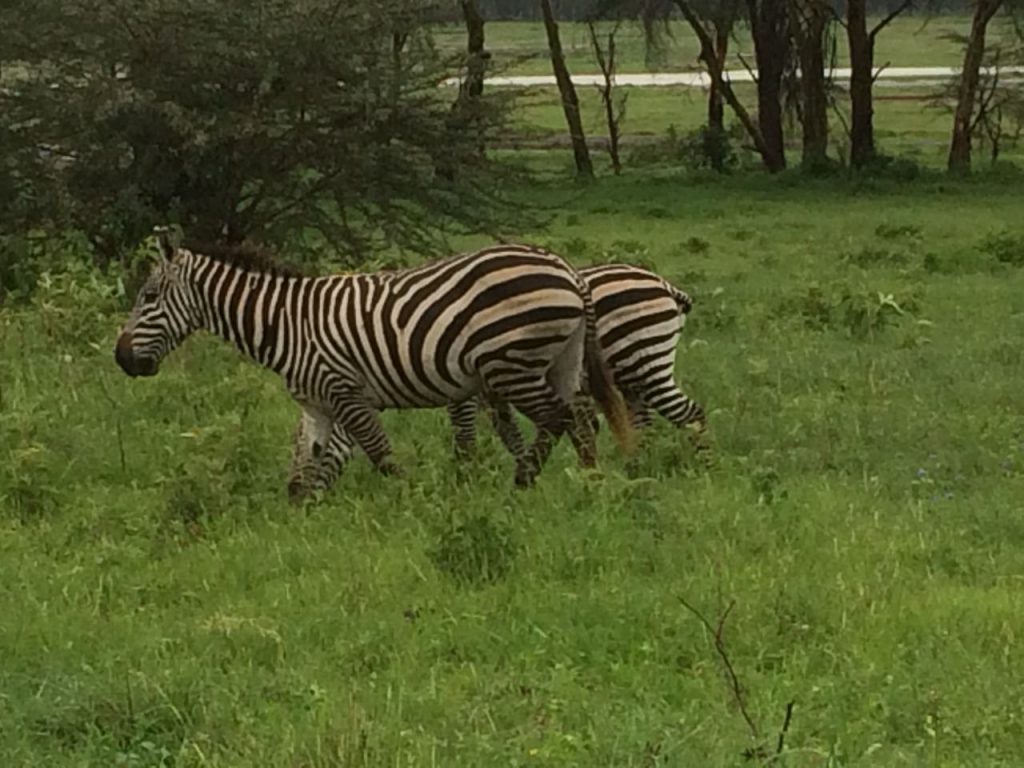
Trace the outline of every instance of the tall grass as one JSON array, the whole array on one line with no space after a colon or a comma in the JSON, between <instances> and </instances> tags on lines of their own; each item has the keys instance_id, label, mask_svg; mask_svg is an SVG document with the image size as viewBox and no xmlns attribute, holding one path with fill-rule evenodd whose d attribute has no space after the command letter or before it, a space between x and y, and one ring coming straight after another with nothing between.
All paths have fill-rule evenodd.
<instances>
[{"instance_id":1,"label":"tall grass","mask_svg":"<svg viewBox=\"0 0 1024 768\"><path fill-rule=\"evenodd\" d=\"M581 263L616 258L652 265L696 297L679 356L683 388L708 406L718 468L705 473L681 435L662 424L647 434L636 458L620 458L604 433L600 471L580 472L569 445L561 446L532 491L512 490L511 463L487 428L475 463L458 472L443 412L385 413L405 479L380 478L360 458L322 502L294 509L286 504L285 471L296 410L275 378L212 338L190 339L152 380L129 380L113 365L111 345L124 312L117 293L47 282L29 306L0 310L0 765L189 766L521 765L582 766L738 765L758 745L772 752L787 703L796 701L782 765L1017 765L1024 750L1021 575L1024 571L1024 419L1021 414L1024 277L1005 244L1019 239L1019 190L975 182L854 185L633 175L581 189L551 182L523 192L555 216L549 231L532 235ZM715 619L735 600L722 635L759 737L741 719L711 638L679 598Z\"/></svg>"}]
</instances>

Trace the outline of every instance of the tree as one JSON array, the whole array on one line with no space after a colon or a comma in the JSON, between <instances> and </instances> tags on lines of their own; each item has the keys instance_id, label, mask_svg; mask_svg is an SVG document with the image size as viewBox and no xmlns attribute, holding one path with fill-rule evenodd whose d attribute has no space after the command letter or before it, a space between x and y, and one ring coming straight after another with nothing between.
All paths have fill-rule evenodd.
<instances>
[{"instance_id":1,"label":"tree","mask_svg":"<svg viewBox=\"0 0 1024 768\"><path fill-rule=\"evenodd\" d=\"M715 43L712 34L686 0L675 0L677 7L698 39L700 47L699 57L704 63L716 90L730 106L744 127L767 168L771 170L774 157L772 150L766 144L759 125L736 95L728 81L724 78L723 62L716 53Z\"/></svg>"},{"instance_id":2,"label":"tree","mask_svg":"<svg viewBox=\"0 0 1024 768\"><path fill-rule=\"evenodd\" d=\"M614 96L614 79L616 64L616 50L615 39L620 26L618 21L607 36L606 49L601 46L594 22L589 20L588 28L594 53L603 77L603 85L598 87L604 107L609 134L609 151L615 175L621 174L621 162L619 149L620 125L625 113L627 93L617 103Z\"/></svg>"},{"instance_id":3,"label":"tree","mask_svg":"<svg viewBox=\"0 0 1024 768\"><path fill-rule=\"evenodd\" d=\"M730 37L740 13L740 0L718 0L712 2L705 17L709 22L711 29L712 49L719 72L725 71ZM707 125L709 130L720 135L725 134L723 96L719 80L712 79L708 92L708 110Z\"/></svg>"},{"instance_id":4,"label":"tree","mask_svg":"<svg viewBox=\"0 0 1024 768\"><path fill-rule=\"evenodd\" d=\"M712 167L720 171L724 170L726 162L723 102L731 108L746 131L767 168L775 170L784 166L784 154L781 167L778 163L779 152L765 143L757 120L737 97L724 73L730 35L735 25L742 15L744 0L601 0L592 15L596 17L632 17L641 19L648 48L656 48L660 43L658 32L664 22L670 18L673 10L678 10L697 38L699 46L699 58L707 70L711 83L708 93L708 124L702 135L714 149L706 153ZM781 121L781 101L777 111Z\"/></svg>"},{"instance_id":5,"label":"tree","mask_svg":"<svg viewBox=\"0 0 1024 768\"><path fill-rule=\"evenodd\" d=\"M828 98L825 68L827 33L834 16L831 6L824 0L789 0L790 28L796 53L800 64L800 116L802 127L802 167L811 170L827 166L828 130Z\"/></svg>"},{"instance_id":6,"label":"tree","mask_svg":"<svg viewBox=\"0 0 1024 768\"><path fill-rule=\"evenodd\" d=\"M558 26L554 16L550 0L540 0L551 60L554 73L561 97L563 109L568 125L578 177L585 178L592 178L594 174L582 124L578 98L567 67L561 45Z\"/></svg>"},{"instance_id":7,"label":"tree","mask_svg":"<svg viewBox=\"0 0 1024 768\"><path fill-rule=\"evenodd\" d=\"M200 239L294 241L297 232L356 257L388 244L426 249L440 247L440 221L463 222L477 231L496 226L489 191L496 188L477 152L484 120L471 130L450 126L450 94L436 85L450 73L429 39L429 6L417 0L307 0L299 5L291 0L177 0L173 3L129 0L13 0L0 11L0 57L20 62L26 75L0 92L0 125L20 146L49 146L52 158L41 175L28 164L39 152L25 152L15 175L43 198L47 179L56 185L70 224L88 235L98 253L110 260L148 234L155 223L175 222ZM458 184L445 182L434 173L441 161L460 169Z\"/></svg>"},{"instance_id":8,"label":"tree","mask_svg":"<svg viewBox=\"0 0 1024 768\"><path fill-rule=\"evenodd\" d=\"M867 24L867 0L847 0L846 27L848 40L851 73L850 88L851 119L850 126L850 162L852 167L861 168L870 164L876 157L873 120L874 51L878 34L897 17L911 7L913 0L904 0L898 4L869 31Z\"/></svg>"},{"instance_id":9,"label":"tree","mask_svg":"<svg viewBox=\"0 0 1024 768\"><path fill-rule=\"evenodd\" d=\"M482 95L487 62L489 57L485 49L484 19L481 15L475 0L459 0L462 10L467 32L467 76L460 93L470 100L479 100Z\"/></svg>"},{"instance_id":10,"label":"tree","mask_svg":"<svg viewBox=\"0 0 1024 768\"><path fill-rule=\"evenodd\" d=\"M786 168L783 125L782 90L783 80L789 56L789 45L790 35L786 0L746 0L748 15L755 51L755 59L757 72L758 122L763 144L762 155L766 169L773 173Z\"/></svg>"},{"instance_id":11,"label":"tree","mask_svg":"<svg viewBox=\"0 0 1024 768\"><path fill-rule=\"evenodd\" d=\"M486 153L484 135L488 126L486 118L488 105L484 103L483 94L485 77L490 55L485 49L485 21L479 10L476 0L459 0L467 35L466 60L466 74L459 87L458 95L451 108L449 129L457 134L468 130L477 134L477 150L481 157ZM447 181L454 181L456 171L443 157L437 173Z\"/></svg>"},{"instance_id":12,"label":"tree","mask_svg":"<svg viewBox=\"0 0 1024 768\"><path fill-rule=\"evenodd\" d=\"M965 45L964 60L960 76L951 143L948 158L948 170L952 173L962 174L970 171L971 157L971 141L974 124L975 102L979 84L981 64L985 54L985 37L988 24L1002 6L1004 0L974 0L971 28Z\"/></svg>"}]
</instances>

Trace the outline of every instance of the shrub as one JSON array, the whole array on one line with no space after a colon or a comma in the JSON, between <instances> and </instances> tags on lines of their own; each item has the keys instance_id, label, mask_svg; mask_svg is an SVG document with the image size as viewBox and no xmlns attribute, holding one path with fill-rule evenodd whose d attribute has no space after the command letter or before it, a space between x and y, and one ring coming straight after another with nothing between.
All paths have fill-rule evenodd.
<instances>
[{"instance_id":1,"label":"shrub","mask_svg":"<svg viewBox=\"0 0 1024 768\"><path fill-rule=\"evenodd\" d=\"M1015 266L1024 266L1024 235L1015 234L1005 230L997 233L990 233L984 237L978 247L981 252L996 259L1000 263Z\"/></svg>"}]
</instances>

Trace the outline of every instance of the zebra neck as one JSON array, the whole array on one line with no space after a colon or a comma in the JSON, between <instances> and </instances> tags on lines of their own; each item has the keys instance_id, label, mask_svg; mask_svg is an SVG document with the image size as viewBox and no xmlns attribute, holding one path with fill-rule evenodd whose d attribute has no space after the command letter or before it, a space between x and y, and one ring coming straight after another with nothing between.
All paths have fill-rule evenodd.
<instances>
[{"instance_id":1,"label":"zebra neck","mask_svg":"<svg viewBox=\"0 0 1024 768\"><path fill-rule=\"evenodd\" d=\"M206 270L199 269L199 303L206 330L230 342L245 354L261 364L280 372L285 365L288 348L294 345L296 338L290 319L295 314L294 309L306 292L304 284L310 280L248 271L240 267L213 261Z\"/></svg>"}]
</instances>

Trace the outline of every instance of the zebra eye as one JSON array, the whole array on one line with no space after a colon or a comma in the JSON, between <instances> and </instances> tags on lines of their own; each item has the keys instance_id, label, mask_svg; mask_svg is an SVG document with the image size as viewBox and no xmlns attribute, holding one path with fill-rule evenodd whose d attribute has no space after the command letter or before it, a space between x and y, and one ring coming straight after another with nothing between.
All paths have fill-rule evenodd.
<instances>
[{"instance_id":1,"label":"zebra eye","mask_svg":"<svg viewBox=\"0 0 1024 768\"><path fill-rule=\"evenodd\" d=\"M143 295L143 301L146 303L152 303L156 302L159 297L158 291L154 290L147 290Z\"/></svg>"}]
</instances>

